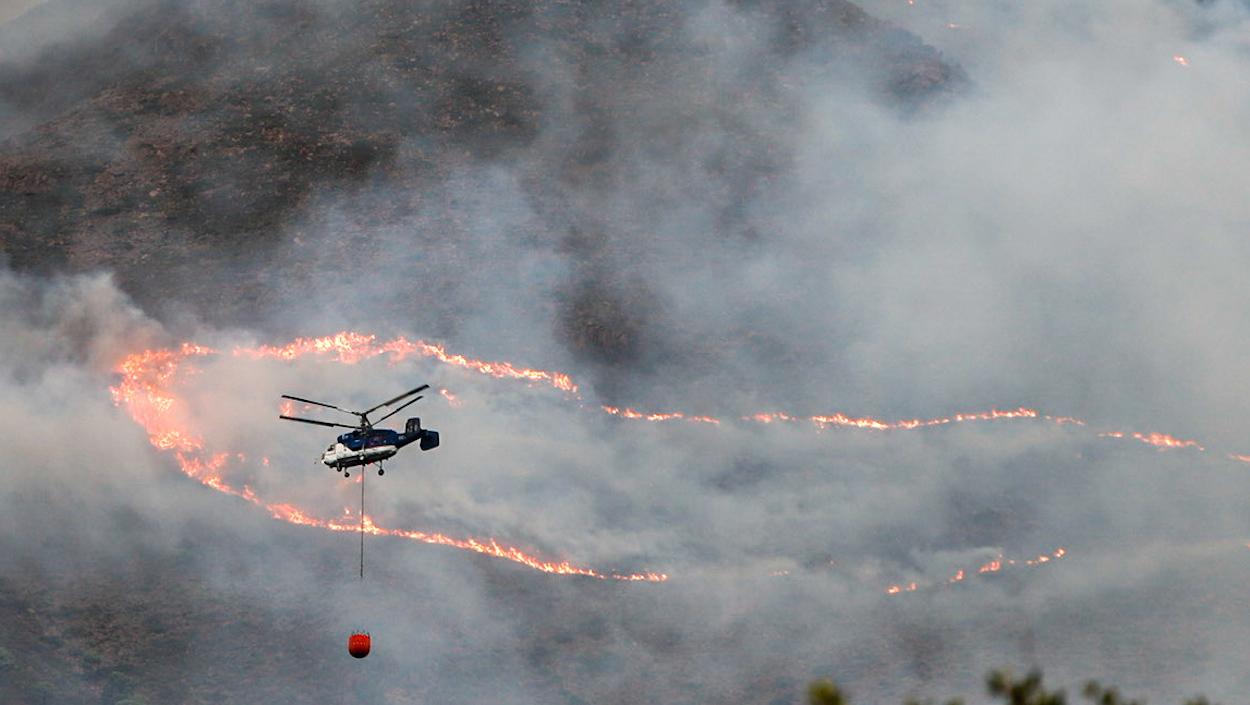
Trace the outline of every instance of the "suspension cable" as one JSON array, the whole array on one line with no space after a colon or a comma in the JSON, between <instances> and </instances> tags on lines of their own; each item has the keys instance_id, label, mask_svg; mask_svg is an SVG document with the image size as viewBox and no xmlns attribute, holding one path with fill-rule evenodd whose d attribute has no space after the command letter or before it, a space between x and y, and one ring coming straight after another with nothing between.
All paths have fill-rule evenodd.
<instances>
[{"instance_id":1,"label":"suspension cable","mask_svg":"<svg viewBox=\"0 0 1250 705\"><path fill-rule=\"evenodd\" d=\"M360 519L360 577L362 581L364 577L364 546L365 524L365 484L368 473L367 471L368 465L366 464L362 466L361 477L361 496Z\"/></svg>"}]
</instances>

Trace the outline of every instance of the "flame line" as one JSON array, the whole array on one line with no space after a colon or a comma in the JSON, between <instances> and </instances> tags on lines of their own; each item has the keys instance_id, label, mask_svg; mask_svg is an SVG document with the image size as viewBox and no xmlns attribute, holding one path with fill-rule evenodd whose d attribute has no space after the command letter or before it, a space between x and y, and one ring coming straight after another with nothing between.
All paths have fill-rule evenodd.
<instances>
[{"instance_id":1,"label":"flame line","mask_svg":"<svg viewBox=\"0 0 1250 705\"><path fill-rule=\"evenodd\" d=\"M247 484L240 489L226 482L221 473L232 454L222 452L206 453L202 438L185 429L178 400L171 392L179 374L188 371L179 365L189 358L217 354L217 350L187 343L176 349L149 350L125 357L116 368L122 380L110 389L115 405L124 408L148 434L150 444L163 451L172 451L182 473L206 486L263 508L274 518L289 523L340 532L361 530L372 535L401 537L420 542L457 548L512 561L549 574L572 575L628 582L666 582L668 575L656 572L623 573L598 571L565 561L546 561L493 539L455 538L439 533L379 527L367 514L354 521L318 518L291 504L264 501ZM559 389L573 393L577 390L566 375L514 367L508 363L486 363L446 354L441 346L397 340L382 346L373 346L373 336L342 334L325 339L301 339L284 348L236 348L233 354L259 358L293 359L307 353L337 353L339 362L351 363L385 352L401 357L412 351L492 376L546 382Z\"/></svg>"},{"instance_id":2,"label":"flame line","mask_svg":"<svg viewBox=\"0 0 1250 705\"><path fill-rule=\"evenodd\" d=\"M183 410L172 390L180 376L194 372L182 363L190 359L220 354L216 349L185 342L177 348L148 350L125 357L116 367L122 381L110 388L116 406L123 407L146 432L153 447L173 453L183 473L206 486L264 508L275 520L333 531L363 531L374 535L400 537L429 544L447 546L509 560L549 574L572 575L631 582L665 582L669 576L658 572L623 573L601 572L564 561L546 561L492 539L454 538L438 533L380 527L367 514L354 521L318 518L291 504L261 500L250 487L235 488L224 480L221 474L231 454L206 452L201 438L188 429ZM294 360L309 354L348 365L387 354L394 363L412 357L422 357L499 379L513 379L545 385L577 397L579 389L567 373L516 366L512 363L483 361L448 353L443 345L400 337L380 343L375 336L346 331L319 338L298 338L283 346L234 347L233 356L254 359ZM1058 425L1088 426L1087 422L1076 417L1044 415L1028 407L961 413L936 418L888 421L842 414L799 416L778 412L764 412L740 417L741 421L761 424L802 423L819 429L844 428L872 431L903 431L969 422L1027 419L1042 420ZM623 419L657 422L683 421L720 427L722 419L676 411L660 413L603 405L598 410ZM1096 434L1101 438L1136 440L1163 450L1191 449L1206 453L1206 448L1197 442L1159 433L1105 431ZM1030 567L1062 558L1067 550L1063 548L1020 562ZM1001 556L977 568L975 575L999 572L1005 562ZM887 594L916 591L917 582L888 586ZM1227 453L1225 458L1250 465L1250 455ZM962 582L971 573L960 569L946 584ZM447 390L439 390L451 405L463 404ZM1017 560L1005 560L1006 565L1015 565Z\"/></svg>"},{"instance_id":3,"label":"flame line","mask_svg":"<svg viewBox=\"0 0 1250 705\"><path fill-rule=\"evenodd\" d=\"M232 354L257 359L293 360L307 354L327 356L338 362L352 364L382 355L389 355L393 363L415 356L424 357L499 379L514 379L544 384L574 396L579 394L579 387L567 373L519 367L509 362L488 362L448 353L443 345L419 340L410 341L401 336L387 342L379 342L376 336L347 331L317 338L298 338L283 346L236 347ZM868 417L853 417L839 412L826 415L795 416L780 412L763 412L741 417L742 421L769 424L784 422L808 423L821 430L837 427L878 431L907 430L971 422L1022 419L1042 419L1058 425L1089 426L1086 421L1070 416L1041 415L1037 410L1022 406L1014 409L970 412L926 419L908 419L889 421ZM681 411L653 412L602 405L600 411L625 419L655 422L682 421L718 426L723 422L715 416L689 414ZM1161 449L1193 448L1201 452L1207 450L1196 441L1176 438L1164 433L1106 432L1102 437L1119 438L1128 437ZM212 354L214 350L185 343L180 351L184 356ZM445 390L441 393L452 403L459 402ZM1242 456L1229 455L1231 459L1241 461ZM158 354L166 351L149 351Z\"/></svg>"}]
</instances>

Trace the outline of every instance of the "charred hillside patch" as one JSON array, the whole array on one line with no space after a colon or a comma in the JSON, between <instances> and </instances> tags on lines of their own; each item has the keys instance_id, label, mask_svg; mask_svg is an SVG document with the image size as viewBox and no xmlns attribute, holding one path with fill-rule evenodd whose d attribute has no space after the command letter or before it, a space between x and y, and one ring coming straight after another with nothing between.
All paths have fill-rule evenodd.
<instances>
[{"instance_id":1,"label":"charred hillside patch","mask_svg":"<svg viewBox=\"0 0 1250 705\"><path fill-rule=\"evenodd\" d=\"M882 24L845 1L734 4L770 41L752 62L726 64L723 45L691 34L706 7L645 0L620 3L522 1L330 3L132 0L103 16L111 29L49 47L35 59L0 63L0 175L0 249L18 270L111 270L142 306L160 315L175 299L211 321L236 324L257 321L289 304L278 281L294 271L304 280L355 276L329 255L345 243L322 206L369 192L380 206L366 218L377 233L410 230L416 242L378 242L384 235L353 235L345 254L353 269L366 271L384 257L392 269L422 268L421 251L461 248L462 228L434 232L414 226L413 198L437 191L464 170L493 165L516 174L539 221L513 229L518 240L549 249L569 226L602 231L608 253L651 250L636 234L657 229L652 222L693 207L714 211L707 225L729 241L767 239L749 213L791 159L774 128L795 119L796 100L785 73L818 57L834 73L861 74L879 97L905 107L962 84L962 74L917 40ZM579 273L556 304L564 337L578 354L623 366L658 353L646 347L679 331L651 331L619 282L606 289L586 284ZM419 278L405 278L393 294L396 301L424 298ZM298 231L330 234L319 248L290 247ZM633 212L627 225L596 211L608 205ZM440 298L432 306L453 307L432 317L455 317L454 300ZM584 272L586 264L570 251L571 271ZM598 265L615 272L622 264L610 255ZM50 0L65 12L81 0Z\"/></svg>"}]
</instances>

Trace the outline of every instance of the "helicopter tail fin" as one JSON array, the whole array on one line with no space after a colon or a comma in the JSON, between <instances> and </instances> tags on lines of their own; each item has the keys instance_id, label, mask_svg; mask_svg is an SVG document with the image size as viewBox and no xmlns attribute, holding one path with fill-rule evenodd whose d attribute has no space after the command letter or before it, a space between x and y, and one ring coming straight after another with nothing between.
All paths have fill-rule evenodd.
<instances>
[{"instance_id":1,"label":"helicopter tail fin","mask_svg":"<svg viewBox=\"0 0 1250 705\"><path fill-rule=\"evenodd\" d=\"M438 447L440 443L439 433L437 431L429 430L423 430L419 445L422 451L427 451Z\"/></svg>"},{"instance_id":2,"label":"helicopter tail fin","mask_svg":"<svg viewBox=\"0 0 1250 705\"><path fill-rule=\"evenodd\" d=\"M404 433L402 439L403 444L419 441L419 445L422 451L432 450L440 445L440 437L437 431L421 428L419 417L412 417L407 420Z\"/></svg>"}]
</instances>

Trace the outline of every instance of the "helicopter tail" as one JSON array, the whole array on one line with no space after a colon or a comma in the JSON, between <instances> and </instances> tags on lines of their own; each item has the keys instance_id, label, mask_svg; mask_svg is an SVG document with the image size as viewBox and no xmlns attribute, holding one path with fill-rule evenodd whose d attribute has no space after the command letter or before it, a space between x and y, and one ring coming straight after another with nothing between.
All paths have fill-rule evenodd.
<instances>
[{"instance_id":1,"label":"helicopter tail","mask_svg":"<svg viewBox=\"0 0 1250 705\"><path fill-rule=\"evenodd\" d=\"M440 443L439 433L433 430L421 428L419 416L407 419L402 443L406 444L415 441L419 441L419 447L424 451L431 450L438 447Z\"/></svg>"},{"instance_id":2,"label":"helicopter tail","mask_svg":"<svg viewBox=\"0 0 1250 705\"><path fill-rule=\"evenodd\" d=\"M427 451L438 447L440 443L439 433L437 431L429 430L423 430L419 445L422 451Z\"/></svg>"}]
</instances>

